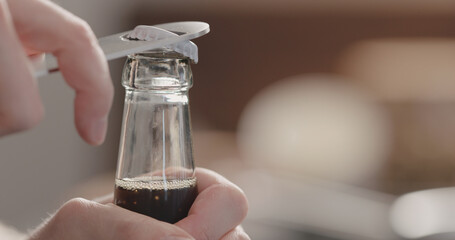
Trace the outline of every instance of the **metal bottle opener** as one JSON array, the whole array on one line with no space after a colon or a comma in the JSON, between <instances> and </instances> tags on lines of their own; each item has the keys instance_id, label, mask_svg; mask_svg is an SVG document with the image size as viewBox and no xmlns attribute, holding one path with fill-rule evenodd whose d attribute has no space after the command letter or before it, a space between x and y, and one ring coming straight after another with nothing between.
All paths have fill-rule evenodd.
<instances>
[{"instance_id":1,"label":"metal bottle opener","mask_svg":"<svg viewBox=\"0 0 455 240\"><path fill-rule=\"evenodd\" d=\"M210 31L209 24L203 22L189 21L187 22L177 22L154 25L156 27L174 34L168 36L164 38L151 41L129 40L126 37L132 30L112 35L98 39L100 45L108 61L111 60L126 56L130 54L141 52L158 48L177 43L182 41L194 39L204 35ZM55 72L59 71L58 63L55 57L50 54L46 54L30 59L30 60L34 70L34 74L36 78Z\"/></svg>"}]
</instances>

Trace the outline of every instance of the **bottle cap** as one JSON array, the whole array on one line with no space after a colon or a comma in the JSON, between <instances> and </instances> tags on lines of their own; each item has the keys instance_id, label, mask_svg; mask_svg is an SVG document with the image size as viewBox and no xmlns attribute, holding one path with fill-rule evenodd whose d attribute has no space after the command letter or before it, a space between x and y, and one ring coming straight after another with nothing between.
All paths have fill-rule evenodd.
<instances>
[{"instance_id":1,"label":"bottle cap","mask_svg":"<svg viewBox=\"0 0 455 240\"><path fill-rule=\"evenodd\" d=\"M178 36L178 33L168 31L157 27L144 25L139 25L134 28L134 30L129 33L126 38L130 40L151 41L164 39L170 37ZM180 42L176 43L165 46L165 47L170 49L183 55L191 59L194 63L198 63L198 49L197 45L192 42L187 40Z\"/></svg>"}]
</instances>

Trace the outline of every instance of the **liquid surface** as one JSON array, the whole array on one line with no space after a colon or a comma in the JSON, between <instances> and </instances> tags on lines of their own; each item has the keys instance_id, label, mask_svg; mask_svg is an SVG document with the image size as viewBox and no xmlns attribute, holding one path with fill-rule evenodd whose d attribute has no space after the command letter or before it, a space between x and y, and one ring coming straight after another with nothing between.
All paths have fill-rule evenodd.
<instances>
[{"instance_id":1,"label":"liquid surface","mask_svg":"<svg viewBox=\"0 0 455 240\"><path fill-rule=\"evenodd\" d=\"M114 194L114 200L115 204L126 209L152 217L156 219L170 223L175 223L187 216L190 209L197 195L196 178L177 180L165 180L148 177L130 179L116 179L116 184Z\"/></svg>"}]
</instances>

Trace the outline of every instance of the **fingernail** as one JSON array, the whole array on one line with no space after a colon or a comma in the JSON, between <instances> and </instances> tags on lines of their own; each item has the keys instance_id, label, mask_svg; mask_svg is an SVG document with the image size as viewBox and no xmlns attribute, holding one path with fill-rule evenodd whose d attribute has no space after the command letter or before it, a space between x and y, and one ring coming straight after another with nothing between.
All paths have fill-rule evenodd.
<instances>
[{"instance_id":1,"label":"fingernail","mask_svg":"<svg viewBox=\"0 0 455 240\"><path fill-rule=\"evenodd\" d=\"M90 132L89 135L91 139L90 139L92 144L97 145L99 145L104 142L105 137L107 129L107 118L103 118L93 122L90 128Z\"/></svg>"}]
</instances>

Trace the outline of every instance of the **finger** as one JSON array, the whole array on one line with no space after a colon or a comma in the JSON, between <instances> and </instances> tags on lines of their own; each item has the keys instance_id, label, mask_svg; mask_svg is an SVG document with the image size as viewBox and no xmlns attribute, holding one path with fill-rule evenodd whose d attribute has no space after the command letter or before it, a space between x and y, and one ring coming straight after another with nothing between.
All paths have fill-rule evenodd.
<instances>
[{"instance_id":1,"label":"finger","mask_svg":"<svg viewBox=\"0 0 455 240\"><path fill-rule=\"evenodd\" d=\"M107 126L107 119L113 96L113 88L108 69L107 62L97 42L96 38L87 23L49 1L41 0L9 0L14 23L16 27L18 35L25 47L37 51L50 52L57 57L60 69L67 83L76 91L75 104L75 121L79 134L89 143L95 145L101 144L104 140ZM36 12L40 12L40 18L36 17Z\"/></svg>"},{"instance_id":2,"label":"finger","mask_svg":"<svg viewBox=\"0 0 455 240\"><path fill-rule=\"evenodd\" d=\"M103 196L93 199L94 202L99 202L97 203L104 204L113 203L114 194L112 193L109 194L104 196Z\"/></svg>"},{"instance_id":3,"label":"finger","mask_svg":"<svg viewBox=\"0 0 455 240\"><path fill-rule=\"evenodd\" d=\"M236 227L246 216L248 205L245 195L239 188L220 175L207 169L197 168L196 173L199 194L189 212L189 216L175 224L189 233L198 240L219 239L228 232Z\"/></svg>"},{"instance_id":4,"label":"finger","mask_svg":"<svg viewBox=\"0 0 455 240\"><path fill-rule=\"evenodd\" d=\"M35 125L42 119L43 113L43 109L37 86L27 62L27 57L21 45L12 23L12 19L9 13L9 7L6 1L0 0L0 34L1 38L0 45L0 64L1 68L0 73L0 135L8 134L17 131L29 128Z\"/></svg>"},{"instance_id":5,"label":"finger","mask_svg":"<svg viewBox=\"0 0 455 240\"><path fill-rule=\"evenodd\" d=\"M137 240L154 239L172 240L183 239L193 239L190 235L181 229L173 225L153 219L144 215L138 214L116 206L112 204L104 205L83 199L73 199L64 205L50 221L42 228L32 235L32 239L105 239L120 240L133 239Z\"/></svg>"},{"instance_id":6,"label":"finger","mask_svg":"<svg viewBox=\"0 0 455 240\"><path fill-rule=\"evenodd\" d=\"M241 226L240 225L235 228L222 237L220 240L249 240L251 239Z\"/></svg>"}]
</instances>

